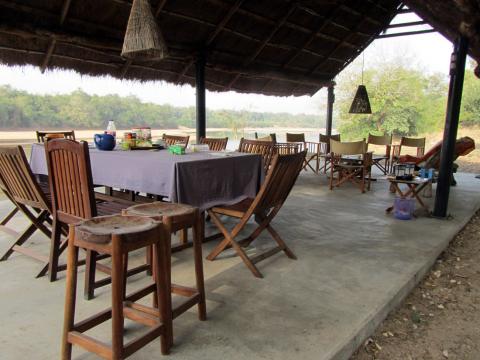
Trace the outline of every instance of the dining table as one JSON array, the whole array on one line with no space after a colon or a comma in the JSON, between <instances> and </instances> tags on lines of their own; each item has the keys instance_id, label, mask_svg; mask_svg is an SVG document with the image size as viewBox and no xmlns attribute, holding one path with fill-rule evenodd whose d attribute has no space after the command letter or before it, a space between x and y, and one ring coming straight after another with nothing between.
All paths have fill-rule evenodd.
<instances>
[{"instance_id":1,"label":"dining table","mask_svg":"<svg viewBox=\"0 0 480 360\"><path fill-rule=\"evenodd\" d=\"M226 205L238 202L248 197L255 197L260 187L264 177L261 155L235 152L195 152L178 155L171 154L168 150L125 150L115 149L111 151L103 151L90 146L89 151L93 182L97 185L162 196L171 202L188 204L197 207L202 211L217 205ZM48 175L44 145L36 142L32 147L30 158L30 164L33 174Z\"/></svg>"}]
</instances>

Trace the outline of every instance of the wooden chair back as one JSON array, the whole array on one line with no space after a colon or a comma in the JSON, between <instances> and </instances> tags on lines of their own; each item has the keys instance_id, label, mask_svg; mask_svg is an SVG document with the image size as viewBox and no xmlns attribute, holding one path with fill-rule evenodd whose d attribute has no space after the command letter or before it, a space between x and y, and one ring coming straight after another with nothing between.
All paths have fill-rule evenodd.
<instances>
[{"instance_id":1,"label":"wooden chair back","mask_svg":"<svg viewBox=\"0 0 480 360\"><path fill-rule=\"evenodd\" d=\"M213 151L221 151L225 150L228 142L228 137L222 138L209 138L201 137L199 143L202 144L206 144L208 145L210 150Z\"/></svg>"},{"instance_id":2,"label":"wooden chair back","mask_svg":"<svg viewBox=\"0 0 480 360\"><path fill-rule=\"evenodd\" d=\"M383 145L388 146L392 144L392 135L382 135L378 136L378 135L369 134L368 139L368 144L377 145Z\"/></svg>"},{"instance_id":3,"label":"wooden chair back","mask_svg":"<svg viewBox=\"0 0 480 360\"><path fill-rule=\"evenodd\" d=\"M75 135L74 129L69 131L36 131L37 142L42 143L43 143L48 140L50 140L56 138L63 138L72 140L76 140Z\"/></svg>"},{"instance_id":4,"label":"wooden chair back","mask_svg":"<svg viewBox=\"0 0 480 360\"><path fill-rule=\"evenodd\" d=\"M275 152L275 148L273 142L269 141L252 140L241 138L238 151L244 153L261 154L263 161L264 169L266 172L268 171Z\"/></svg>"},{"instance_id":5,"label":"wooden chair back","mask_svg":"<svg viewBox=\"0 0 480 360\"><path fill-rule=\"evenodd\" d=\"M266 178L261 188L246 215L249 217L253 213L264 212L276 207L277 207L277 212L288 196L296 181L303 166L306 154L306 150L295 154L283 155L276 154L273 159L271 169Z\"/></svg>"},{"instance_id":6,"label":"wooden chair back","mask_svg":"<svg viewBox=\"0 0 480 360\"><path fill-rule=\"evenodd\" d=\"M255 132L255 139L258 140L267 141L271 141L275 143L277 143L276 135L275 133L271 133L267 136L261 137L259 137L257 132Z\"/></svg>"},{"instance_id":7,"label":"wooden chair back","mask_svg":"<svg viewBox=\"0 0 480 360\"><path fill-rule=\"evenodd\" d=\"M319 135L320 149L321 153L325 154L330 152L330 139L332 139L336 141L341 141L341 135L339 134L329 135L331 136L325 135L320 133Z\"/></svg>"},{"instance_id":8,"label":"wooden chair back","mask_svg":"<svg viewBox=\"0 0 480 360\"><path fill-rule=\"evenodd\" d=\"M20 146L14 146L10 147L0 147L0 177L4 187L8 194L15 202L36 208L50 211L50 205L43 192L35 179L25 155L23 148Z\"/></svg>"},{"instance_id":9,"label":"wooden chair back","mask_svg":"<svg viewBox=\"0 0 480 360\"><path fill-rule=\"evenodd\" d=\"M425 137L421 138L416 138L402 137L400 142L399 155L401 152L401 148L404 147L410 147L417 148L417 156L419 157L424 155L426 138Z\"/></svg>"},{"instance_id":10,"label":"wooden chair back","mask_svg":"<svg viewBox=\"0 0 480 360\"><path fill-rule=\"evenodd\" d=\"M289 142L305 142L305 137L304 133L298 134L290 133L286 133L286 141Z\"/></svg>"},{"instance_id":11,"label":"wooden chair back","mask_svg":"<svg viewBox=\"0 0 480 360\"><path fill-rule=\"evenodd\" d=\"M340 155L357 155L366 153L367 147L365 140L352 142L341 142L330 139L330 150L335 156Z\"/></svg>"},{"instance_id":12,"label":"wooden chair back","mask_svg":"<svg viewBox=\"0 0 480 360\"><path fill-rule=\"evenodd\" d=\"M167 146L176 145L181 145L185 147L187 147L189 141L189 137L191 136L181 136L164 134L162 135L162 139L166 142Z\"/></svg>"},{"instance_id":13,"label":"wooden chair back","mask_svg":"<svg viewBox=\"0 0 480 360\"><path fill-rule=\"evenodd\" d=\"M276 153L277 153L281 155L295 154L301 151L301 144L297 143L275 143L275 147Z\"/></svg>"},{"instance_id":14,"label":"wooden chair back","mask_svg":"<svg viewBox=\"0 0 480 360\"><path fill-rule=\"evenodd\" d=\"M93 186L89 153L87 142L78 142L66 139L56 139L45 142L45 147L52 199L53 214L63 223L74 223L79 220L91 218L97 216Z\"/></svg>"},{"instance_id":15,"label":"wooden chair back","mask_svg":"<svg viewBox=\"0 0 480 360\"><path fill-rule=\"evenodd\" d=\"M336 141L341 141L341 136L340 134L336 134L330 135L331 136L325 135L320 133L319 136L319 142L324 143L330 144L329 143L331 138L332 139Z\"/></svg>"}]
</instances>

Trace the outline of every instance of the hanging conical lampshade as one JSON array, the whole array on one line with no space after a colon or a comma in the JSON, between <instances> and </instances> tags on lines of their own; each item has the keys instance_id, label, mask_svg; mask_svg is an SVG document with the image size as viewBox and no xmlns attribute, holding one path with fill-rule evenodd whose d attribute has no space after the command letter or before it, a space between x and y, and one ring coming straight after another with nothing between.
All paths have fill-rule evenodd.
<instances>
[{"instance_id":1,"label":"hanging conical lampshade","mask_svg":"<svg viewBox=\"0 0 480 360\"><path fill-rule=\"evenodd\" d=\"M358 114L370 114L372 113L369 99L367 91L365 85L359 85L350 108L349 113Z\"/></svg>"},{"instance_id":2,"label":"hanging conical lampshade","mask_svg":"<svg viewBox=\"0 0 480 360\"><path fill-rule=\"evenodd\" d=\"M153 15L149 0L134 0L132 6L124 40L121 56L133 60L159 60L165 58L168 54L168 49L159 27Z\"/></svg>"}]
</instances>

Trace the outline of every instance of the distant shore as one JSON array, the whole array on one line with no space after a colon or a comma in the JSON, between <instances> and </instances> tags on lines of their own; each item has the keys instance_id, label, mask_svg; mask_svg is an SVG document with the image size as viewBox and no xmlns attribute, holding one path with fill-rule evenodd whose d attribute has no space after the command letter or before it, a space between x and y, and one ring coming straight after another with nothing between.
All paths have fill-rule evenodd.
<instances>
[{"instance_id":1,"label":"distant shore","mask_svg":"<svg viewBox=\"0 0 480 360\"><path fill-rule=\"evenodd\" d=\"M4 130L0 132L0 142L5 144L10 143L32 142L36 140L36 135L35 130ZM249 128L239 129L238 133L245 133L252 134L257 131L262 134L270 133L303 132L307 133L314 132L318 133L325 130L317 127L307 128L285 127L267 127L265 128ZM194 135L197 129L192 128L186 128L167 129L152 129L152 137L157 138L162 136L162 134L167 133L175 135L185 134ZM88 130L75 130L75 134L78 139L91 139L95 133L103 133L104 129L92 129ZM207 128L207 133L233 133L232 129L228 128ZM125 131L131 131L131 129L119 129L117 132L117 136L121 137ZM70 130L72 129L45 129L48 131Z\"/></svg>"}]
</instances>

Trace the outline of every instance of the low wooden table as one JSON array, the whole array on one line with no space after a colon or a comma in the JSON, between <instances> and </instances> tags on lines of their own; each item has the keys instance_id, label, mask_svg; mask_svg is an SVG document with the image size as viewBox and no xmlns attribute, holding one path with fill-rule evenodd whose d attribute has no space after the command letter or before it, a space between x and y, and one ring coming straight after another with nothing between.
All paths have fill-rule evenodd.
<instances>
[{"instance_id":1,"label":"low wooden table","mask_svg":"<svg viewBox=\"0 0 480 360\"><path fill-rule=\"evenodd\" d=\"M429 208L420 197L420 192L428 186L431 186L432 182L432 179L414 177L412 180L399 180L392 176L387 176L387 180L389 181L391 185L390 189L397 194L402 198L415 198L422 207L424 209L429 213ZM393 210L394 206L392 206L388 208L387 207L386 212L389 213ZM407 186L407 189L403 190L400 187L401 183Z\"/></svg>"}]
</instances>

